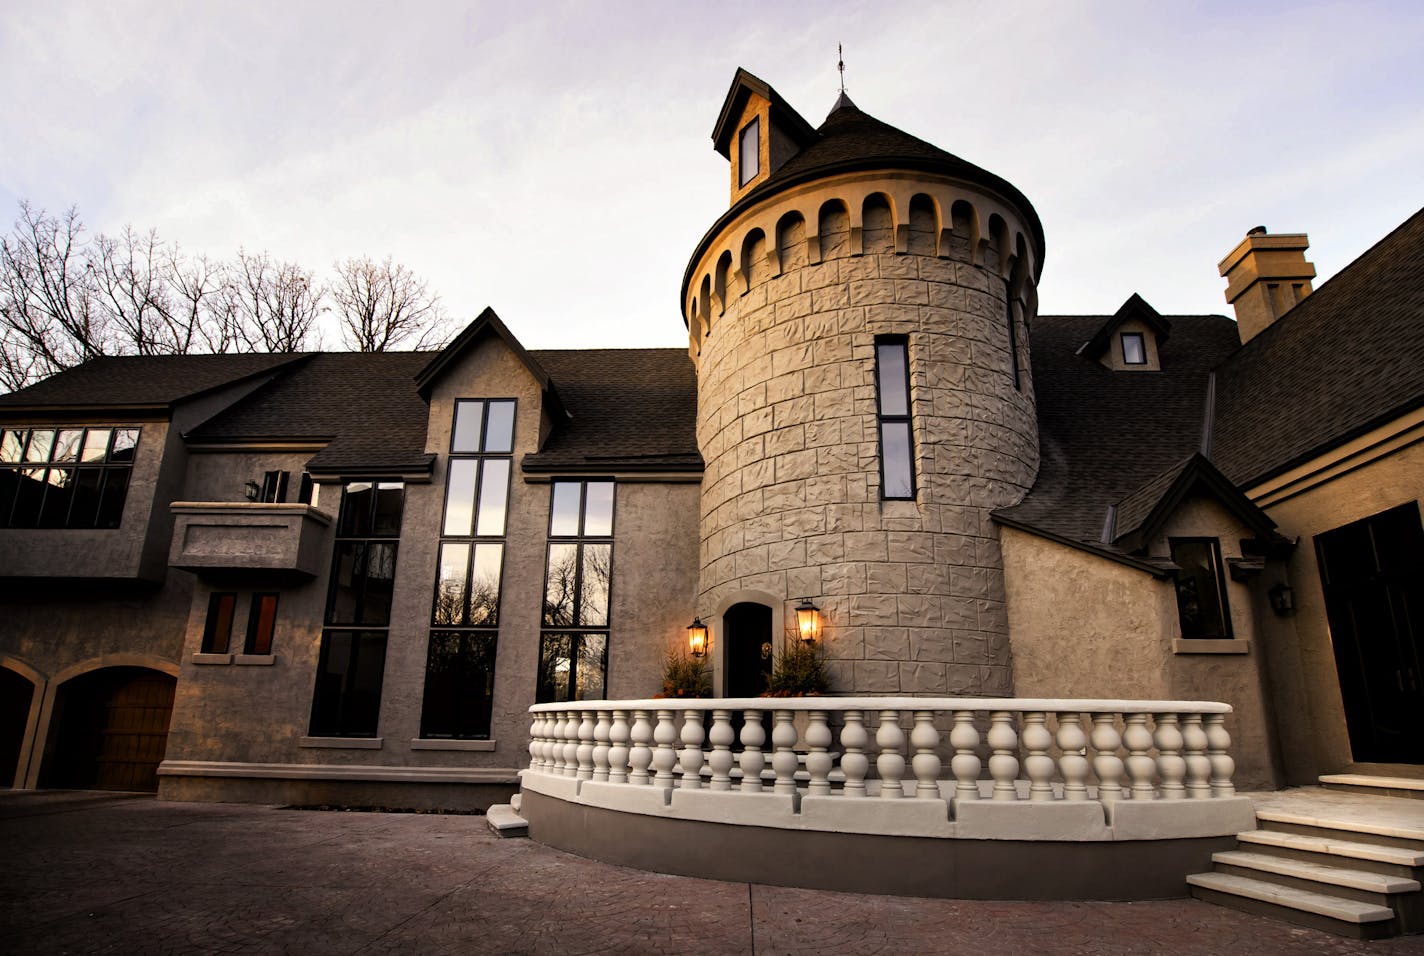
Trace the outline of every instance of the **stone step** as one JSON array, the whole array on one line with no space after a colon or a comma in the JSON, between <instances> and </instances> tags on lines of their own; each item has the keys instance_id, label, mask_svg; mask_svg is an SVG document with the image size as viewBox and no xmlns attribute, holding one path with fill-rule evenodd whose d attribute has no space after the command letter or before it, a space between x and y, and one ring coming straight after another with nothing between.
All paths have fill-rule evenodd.
<instances>
[{"instance_id":1,"label":"stone step","mask_svg":"<svg viewBox=\"0 0 1424 956\"><path fill-rule=\"evenodd\" d=\"M1361 818L1336 818L1323 814L1265 807L1258 807L1256 815L1259 823L1268 829L1282 829L1292 832L1314 834L1331 837L1342 836L1354 842L1366 842L1398 847L1424 849L1424 814L1417 824L1394 820L1389 821ZM1403 804L1407 801L1393 801Z\"/></svg>"},{"instance_id":2,"label":"stone step","mask_svg":"<svg viewBox=\"0 0 1424 956\"><path fill-rule=\"evenodd\" d=\"M489 827L496 835L503 838L520 837L528 837L528 822L519 815L513 807L507 804L500 804L490 806L486 812L486 820Z\"/></svg>"},{"instance_id":3,"label":"stone step","mask_svg":"<svg viewBox=\"0 0 1424 956\"><path fill-rule=\"evenodd\" d=\"M1370 939L1393 935L1396 931L1396 914L1388 907L1231 874L1204 873L1187 876L1193 897L1248 912L1268 916L1342 935Z\"/></svg>"},{"instance_id":4,"label":"stone step","mask_svg":"<svg viewBox=\"0 0 1424 956\"><path fill-rule=\"evenodd\" d=\"M1424 868L1424 850L1348 840L1345 836L1319 835L1265 829L1243 832L1237 835L1238 843L1253 848L1261 848L1264 852L1281 851L1321 862L1339 861L1363 869L1414 877L1413 869Z\"/></svg>"},{"instance_id":5,"label":"stone step","mask_svg":"<svg viewBox=\"0 0 1424 956\"><path fill-rule=\"evenodd\" d=\"M1331 886L1381 896L1387 896L1419 892L1422 884L1410 878L1345 867L1309 862L1261 853L1235 850L1216 852L1212 857L1214 864L1280 876L1321 885L1321 892L1328 892Z\"/></svg>"},{"instance_id":6,"label":"stone step","mask_svg":"<svg viewBox=\"0 0 1424 956\"><path fill-rule=\"evenodd\" d=\"M1350 792L1364 793L1401 798L1424 799L1424 779L1416 779L1393 776L1351 773L1322 775L1318 779L1320 784L1329 789Z\"/></svg>"}]
</instances>

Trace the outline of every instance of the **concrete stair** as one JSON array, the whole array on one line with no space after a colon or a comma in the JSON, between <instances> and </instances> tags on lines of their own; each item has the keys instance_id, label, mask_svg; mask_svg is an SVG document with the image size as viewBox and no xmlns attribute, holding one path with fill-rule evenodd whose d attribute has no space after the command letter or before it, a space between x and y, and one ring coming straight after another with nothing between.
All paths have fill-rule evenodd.
<instances>
[{"instance_id":1,"label":"concrete stair","mask_svg":"<svg viewBox=\"0 0 1424 956\"><path fill-rule=\"evenodd\" d=\"M1369 796L1347 810L1327 802L1315 808L1303 803L1259 807L1257 816L1261 829L1237 834L1237 849L1213 854L1213 871L1187 877L1191 894L1199 899L1350 937L1370 939L1424 932L1424 813L1413 800Z\"/></svg>"},{"instance_id":2,"label":"concrete stair","mask_svg":"<svg viewBox=\"0 0 1424 956\"><path fill-rule=\"evenodd\" d=\"M511 804L492 805L486 811L486 821L491 831L501 838L528 837L528 823L518 812L517 802L519 794L516 794Z\"/></svg>"}]
</instances>

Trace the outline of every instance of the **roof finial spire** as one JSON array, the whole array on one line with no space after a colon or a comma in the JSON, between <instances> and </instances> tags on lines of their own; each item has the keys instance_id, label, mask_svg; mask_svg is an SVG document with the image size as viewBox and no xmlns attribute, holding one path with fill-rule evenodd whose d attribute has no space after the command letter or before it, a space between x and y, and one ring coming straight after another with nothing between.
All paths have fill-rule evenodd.
<instances>
[{"instance_id":1,"label":"roof finial spire","mask_svg":"<svg viewBox=\"0 0 1424 956\"><path fill-rule=\"evenodd\" d=\"M844 80L844 75L845 67L843 59L843 51L842 44L838 42L838 69L840 76L840 93L845 94L846 90Z\"/></svg>"}]
</instances>

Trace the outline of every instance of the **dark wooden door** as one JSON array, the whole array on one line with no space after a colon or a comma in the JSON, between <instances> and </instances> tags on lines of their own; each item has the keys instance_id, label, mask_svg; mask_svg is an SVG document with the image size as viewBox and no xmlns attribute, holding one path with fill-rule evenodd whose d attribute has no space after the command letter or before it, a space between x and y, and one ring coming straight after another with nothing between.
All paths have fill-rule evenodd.
<instances>
[{"instance_id":1,"label":"dark wooden door","mask_svg":"<svg viewBox=\"0 0 1424 956\"><path fill-rule=\"evenodd\" d=\"M0 787L13 787L17 784L19 754L22 748L34 692L34 686L28 679L12 670L0 667Z\"/></svg>"},{"instance_id":2,"label":"dark wooden door","mask_svg":"<svg viewBox=\"0 0 1424 956\"><path fill-rule=\"evenodd\" d=\"M140 668L111 668L78 677L61 687L57 716L59 733L45 767L44 785L50 787L138 791L157 791L156 770L164 755L176 684L172 676Z\"/></svg>"},{"instance_id":3,"label":"dark wooden door","mask_svg":"<svg viewBox=\"0 0 1424 956\"><path fill-rule=\"evenodd\" d=\"M1418 503L1410 503L1316 536L1315 542L1353 757L1357 762L1424 763L1424 575L1424 535Z\"/></svg>"},{"instance_id":4,"label":"dark wooden door","mask_svg":"<svg viewBox=\"0 0 1424 956\"><path fill-rule=\"evenodd\" d=\"M767 688L772 669L773 654L772 609L762 604L746 602L734 605L725 612L723 619L723 639L726 643L724 661L726 669L725 692L727 697L755 697L761 695Z\"/></svg>"}]
</instances>

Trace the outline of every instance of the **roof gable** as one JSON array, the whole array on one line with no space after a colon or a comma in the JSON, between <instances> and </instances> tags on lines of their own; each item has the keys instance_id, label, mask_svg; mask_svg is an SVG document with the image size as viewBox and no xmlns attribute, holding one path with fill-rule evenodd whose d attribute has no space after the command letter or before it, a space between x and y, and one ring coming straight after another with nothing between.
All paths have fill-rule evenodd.
<instances>
[{"instance_id":1,"label":"roof gable","mask_svg":"<svg viewBox=\"0 0 1424 956\"><path fill-rule=\"evenodd\" d=\"M1207 458L1198 453L1151 479L1116 504L1111 543L1129 552L1143 552L1177 509L1190 495L1203 494L1213 497L1259 539L1278 540L1275 522L1222 474Z\"/></svg>"},{"instance_id":2,"label":"roof gable","mask_svg":"<svg viewBox=\"0 0 1424 956\"><path fill-rule=\"evenodd\" d=\"M524 364L544 392L546 409L567 415L555 391L552 380L542 365L517 339L502 322L492 308L486 307L483 312L430 361L415 377L418 394L427 401L436 382L455 363L488 336L495 335Z\"/></svg>"},{"instance_id":3,"label":"roof gable","mask_svg":"<svg viewBox=\"0 0 1424 956\"><path fill-rule=\"evenodd\" d=\"M736 132L736 123L751 95L758 95L770 103L770 120L798 146L803 148L817 138L816 130L767 83L744 69L739 67L731 83L712 133L715 150L726 158L731 159L731 144Z\"/></svg>"},{"instance_id":4,"label":"roof gable","mask_svg":"<svg viewBox=\"0 0 1424 956\"><path fill-rule=\"evenodd\" d=\"M1159 345L1167 340L1170 334L1171 324L1135 291L1124 303L1117 312L1098 328L1094 335L1077 350L1077 354L1092 358L1099 358L1110 349L1114 332L1125 323L1135 320L1147 325L1154 333Z\"/></svg>"}]
</instances>

